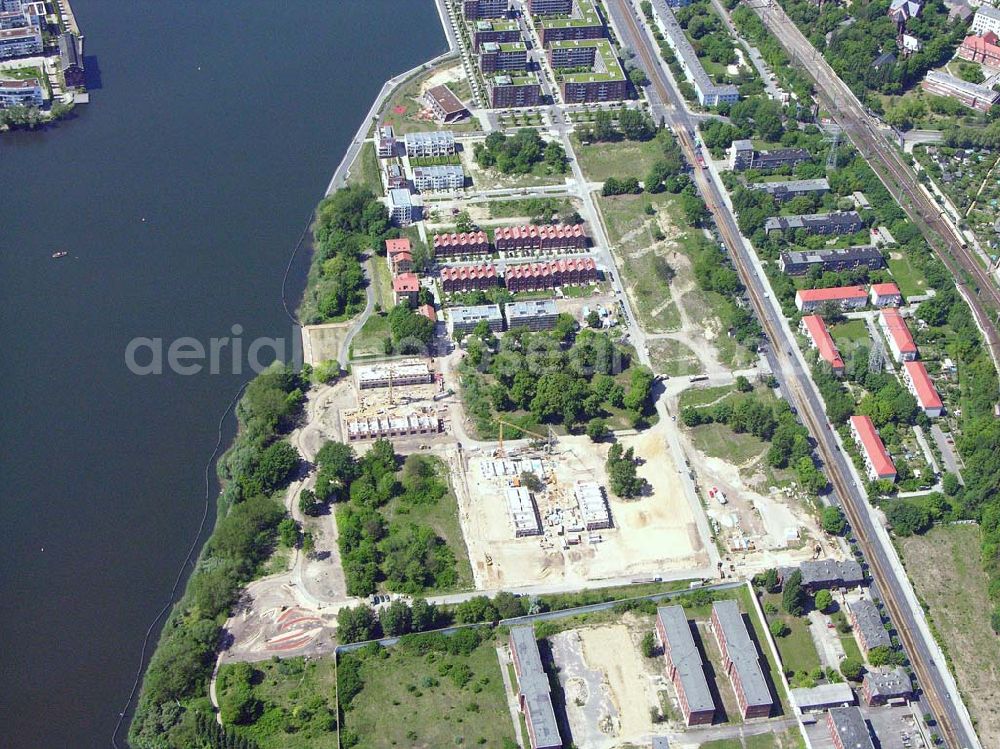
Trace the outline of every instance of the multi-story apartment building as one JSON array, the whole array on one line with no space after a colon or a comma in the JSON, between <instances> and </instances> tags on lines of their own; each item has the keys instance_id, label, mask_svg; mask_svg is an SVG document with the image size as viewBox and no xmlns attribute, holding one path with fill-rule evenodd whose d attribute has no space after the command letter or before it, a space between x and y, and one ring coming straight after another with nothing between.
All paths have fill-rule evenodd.
<instances>
[{"instance_id":1,"label":"multi-story apartment building","mask_svg":"<svg viewBox=\"0 0 1000 749\"><path fill-rule=\"evenodd\" d=\"M0 30L16 28L23 28L31 25L27 14L21 9L16 11L6 11L0 12Z\"/></svg>"},{"instance_id":2,"label":"multi-story apartment building","mask_svg":"<svg viewBox=\"0 0 1000 749\"><path fill-rule=\"evenodd\" d=\"M376 147L377 155L381 158L389 158L395 155L396 141L393 128L390 124L379 128L376 135Z\"/></svg>"},{"instance_id":3,"label":"multi-story apartment building","mask_svg":"<svg viewBox=\"0 0 1000 749\"><path fill-rule=\"evenodd\" d=\"M512 227L498 227L494 233L494 241L498 251L523 251L527 250L542 251L580 249L587 247L589 239L581 225L552 224L554 225L528 225Z\"/></svg>"},{"instance_id":4,"label":"multi-story apartment building","mask_svg":"<svg viewBox=\"0 0 1000 749\"><path fill-rule=\"evenodd\" d=\"M667 675L674 686L686 725L711 724L715 713L715 703L705 674L703 661L682 606L669 606L657 608L656 629L663 649Z\"/></svg>"},{"instance_id":5,"label":"multi-story apartment building","mask_svg":"<svg viewBox=\"0 0 1000 749\"><path fill-rule=\"evenodd\" d=\"M442 288L446 292L463 292L473 290L485 290L497 286L499 282L496 266L491 263L470 265L448 266L443 267L440 272Z\"/></svg>"},{"instance_id":6,"label":"multi-story apartment building","mask_svg":"<svg viewBox=\"0 0 1000 749\"><path fill-rule=\"evenodd\" d=\"M437 121L448 124L462 119L470 114L466 106L447 85L443 84L429 88L425 93L423 99L434 114Z\"/></svg>"},{"instance_id":7,"label":"multi-story apartment building","mask_svg":"<svg viewBox=\"0 0 1000 749\"><path fill-rule=\"evenodd\" d=\"M843 375L845 367L844 362L839 351L822 318L818 315L806 315L801 318L800 329L809 339L812 347L817 349L822 360L826 362L837 376Z\"/></svg>"},{"instance_id":8,"label":"multi-story apartment building","mask_svg":"<svg viewBox=\"0 0 1000 749\"><path fill-rule=\"evenodd\" d=\"M1000 33L1000 9L985 4L977 9L970 26L970 30L975 34L982 35L989 32L996 34Z\"/></svg>"},{"instance_id":9,"label":"multi-story apartment building","mask_svg":"<svg viewBox=\"0 0 1000 749\"><path fill-rule=\"evenodd\" d=\"M817 267L824 271L841 271L864 267L875 270L884 267L885 261L880 251L869 244L839 249L827 249L786 252L780 253L779 266L782 271L790 275L800 275L809 272L812 268Z\"/></svg>"},{"instance_id":10,"label":"multi-story apartment building","mask_svg":"<svg viewBox=\"0 0 1000 749\"><path fill-rule=\"evenodd\" d=\"M906 323L898 308L892 307L880 309L879 324L887 339L894 358L897 362L914 361L918 354L918 349Z\"/></svg>"},{"instance_id":11,"label":"multi-story apartment building","mask_svg":"<svg viewBox=\"0 0 1000 749\"><path fill-rule=\"evenodd\" d=\"M851 433L860 450L861 455L869 480L887 480L895 483L896 471L894 464L883 443L870 417L863 415L852 415L849 420Z\"/></svg>"},{"instance_id":12,"label":"multi-story apartment building","mask_svg":"<svg viewBox=\"0 0 1000 749\"><path fill-rule=\"evenodd\" d=\"M840 212L783 216L777 216L769 218L765 221L764 228L767 232L782 232L803 230L810 234L830 235L835 234L847 234L854 233L863 229L865 225L857 211Z\"/></svg>"},{"instance_id":13,"label":"multi-story apartment building","mask_svg":"<svg viewBox=\"0 0 1000 749\"><path fill-rule=\"evenodd\" d=\"M797 309L801 312L810 312L829 304L842 309L859 309L865 307L868 301L868 294L864 287L860 286L814 289L801 289L796 292L795 303Z\"/></svg>"},{"instance_id":14,"label":"multi-story apartment building","mask_svg":"<svg viewBox=\"0 0 1000 749\"><path fill-rule=\"evenodd\" d=\"M558 73L562 95L565 103L575 103L616 101L626 98L628 91L627 78L608 39L555 42L550 47L566 47L577 49L584 47L593 47L594 53L590 71L567 73Z\"/></svg>"},{"instance_id":15,"label":"multi-story apartment building","mask_svg":"<svg viewBox=\"0 0 1000 749\"><path fill-rule=\"evenodd\" d=\"M885 628L883 620L876 604L867 598L862 598L847 604L848 614L853 630L854 635L862 652L866 655L873 649L879 647L891 647L892 643L891 637Z\"/></svg>"},{"instance_id":16,"label":"multi-story apartment building","mask_svg":"<svg viewBox=\"0 0 1000 749\"><path fill-rule=\"evenodd\" d=\"M966 37L958 47L957 54L960 58L994 67L1000 67L1000 39L997 32L989 31L980 36L972 35Z\"/></svg>"},{"instance_id":17,"label":"multi-story apartment building","mask_svg":"<svg viewBox=\"0 0 1000 749\"><path fill-rule=\"evenodd\" d=\"M894 283L880 283L871 285L870 294L870 300L872 305L876 307L899 307L903 302L903 298L898 286Z\"/></svg>"},{"instance_id":18,"label":"multi-story apartment building","mask_svg":"<svg viewBox=\"0 0 1000 749\"><path fill-rule=\"evenodd\" d=\"M593 39L603 38L607 35L605 25L598 12L593 0L578 0L570 17L554 17L542 18L535 23L543 46L547 46L554 42L566 40Z\"/></svg>"},{"instance_id":19,"label":"multi-story apartment building","mask_svg":"<svg viewBox=\"0 0 1000 749\"><path fill-rule=\"evenodd\" d=\"M597 45L595 40L567 40L549 43L546 53L550 64L555 69L564 68L587 67L594 66L596 59Z\"/></svg>"},{"instance_id":20,"label":"multi-story apartment building","mask_svg":"<svg viewBox=\"0 0 1000 749\"><path fill-rule=\"evenodd\" d=\"M412 307L416 306L419 298L420 285L418 276L414 273L410 272L403 272L393 278L393 286L394 300L397 305L404 300Z\"/></svg>"},{"instance_id":21,"label":"multi-story apartment building","mask_svg":"<svg viewBox=\"0 0 1000 749\"><path fill-rule=\"evenodd\" d=\"M43 102L43 93L40 81L34 78L19 80L5 80L0 76L0 109L8 107L41 107Z\"/></svg>"},{"instance_id":22,"label":"multi-story apartment building","mask_svg":"<svg viewBox=\"0 0 1000 749\"><path fill-rule=\"evenodd\" d=\"M434 165L436 166L413 167L413 184L418 191L451 191L463 189L465 182L465 176L463 168L458 165Z\"/></svg>"},{"instance_id":23,"label":"multi-story apartment building","mask_svg":"<svg viewBox=\"0 0 1000 749\"><path fill-rule=\"evenodd\" d=\"M921 87L932 94L954 98L965 106L983 112L989 112L1000 99L1000 93L987 86L969 82L949 74L937 71L929 71L922 82ZM989 44L974 45L976 51L971 53L981 57L980 62L989 65L1000 65L1000 47ZM964 43L959 50L960 56L964 56L961 50L968 49ZM972 40L980 37L971 37Z\"/></svg>"},{"instance_id":24,"label":"multi-story apartment building","mask_svg":"<svg viewBox=\"0 0 1000 749\"><path fill-rule=\"evenodd\" d=\"M463 0L463 14L466 20L471 21L482 19L499 18L505 16L509 10L509 0Z\"/></svg>"},{"instance_id":25,"label":"multi-story apartment building","mask_svg":"<svg viewBox=\"0 0 1000 749\"><path fill-rule=\"evenodd\" d=\"M555 326L559 313L553 300L531 300L519 302L507 303L504 310L508 329L523 328L533 331L550 329Z\"/></svg>"},{"instance_id":26,"label":"multi-story apartment building","mask_svg":"<svg viewBox=\"0 0 1000 749\"><path fill-rule=\"evenodd\" d=\"M472 47L474 51L478 51L483 43L489 42L504 43L521 41L521 33L517 21L493 19L477 21L473 30Z\"/></svg>"},{"instance_id":27,"label":"multi-story apartment building","mask_svg":"<svg viewBox=\"0 0 1000 749\"><path fill-rule=\"evenodd\" d=\"M909 390L916 398L918 405L929 418L937 418L942 414L944 406L941 398L922 361L906 361L903 366L903 378Z\"/></svg>"},{"instance_id":28,"label":"multi-story apartment building","mask_svg":"<svg viewBox=\"0 0 1000 749\"><path fill-rule=\"evenodd\" d=\"M800 196L814 194L826 194L830 189L829 182L825 177L816 179L790 180L757 183L749 185L750 189L763 191L769 194L779 203L784 202Z\"/></svg>"},{"instance_id":29,"label":"multi-story apartment building","mask_svg":"<svg viewBox=\"0 0 1000 749\"><path fill-rule=\"evenodd\" d=\"M413 271L413 262L410 239L406 238L399 238L385 240L387 262L394 276L401 273Z\"/></svg>"},{"instance_id":30,"label":"multi-story apartment building","mask_svg":"<svg viewBox=\"0 0 1000 749\"><path fill-rule=\"evenodd\" d=\"M810 160L812 155L807 150L799 148L787 148L759 151L754 148L750 140L741 139L733 141L728 151L728 159L730 168L735 171L743 171L751 169L766 171L788 166L792 167Z\"/></svg>"},{"instance_id":31,"label":"multi-story apartment building","mask_svg":"<svg viewBox=\"0 0 1000 749\"><path fill-rule=\"evenodd\" d=\"M531 70L513 75L506 73L494 76L488 80L487 87L491 108L498 109L530 107L539 105L541 98L541 87L536 73Z\"/></svg>"},{"instance_id":32,"label":"multi-story apartment building","mask_svg":"<svg viewBox=\"0 0 1000 749\"><path fill-rule=\"evenodd\" d=\"M456 153L457 147L453 131L435 131L431 132L421 132L405 133L404 138L405 152L408 157L439 157Z\"/></svg>"},{"instance_id":33,"label":"multi-story apartment building","mask_svg":"<svg viewBox=\"0 0 1000 749\"><path fill-rule=\"evenodd\" d=\"M43 50L43 44L41 32L36 28L28 26L17 28L12 28L0 30L0 59L41 54Z\"/></svg>"},{"instance_id":34,"label":"multi-story apartment building","mask_svg":"<svg viewBox=\"0 0 1000 749\"><path fill-rule=\"evenodd\" d=\"M390 216L393 222L400 226L406 226L413 222L419 216L419 207L415 204L411 192L405 188L389 189L388 196L388 205Z\"/></svg>"},{"instance_id":35,"label":"multi-story apartment building","mask_svg":"<svg viewBox=\"0 0 1000 749\"><path fill-rule=\"evenodd\" d=\"M476 232L441 234L434 235L433 242L434 255L438 258L451 256L480 255L490 254L491 249L487 233L480 231Z\"/></svg>"},{"instance_id":36,"label":"multi-story apartment building","mask_svg":"<svg viewBox=\"0 0 1000 749\"><path fill-rule=\"evenodd\" d=\"M730 599L714 603L712 609L712 628L722 653L723 665L732 683L743 718L768 717L773 706L771 692L762 670L758 651L750 636L736 601Z\"/></svg>"},{"instance_id":37,"label":"multi-story apartment building","mask_svg":"<svg viewBox=\"0 0 1000 749\"><path fill-rule=\"evenodd\" d=\"M523 41L518 40L513 42L485 42L480 46L478 58L480 70L485 74L501 71L524 71L527 67L527 47Z\"/></svg>"},{"instance_id":38,"label":"multi-story apartment building","mask_svg":"<svg viewBox=\"0 0 1000 749\"><path fill-rule=\"evenodd\" d=\"M829 559L803 561L798 568L801 574L803 587L812 593L821 589L844 588L852 588L861 585L864 581L864 573L860 564L852 559L843 560ZM786 575L782 574L782 580Z\"/></svg>"},{"instance_id":39,"label":"multi-story apartment building","mask_svg":"<svg viewBox=\"0 0 1000 749\"><path fill-rule=\"evenodd\" d=\"M512 292L533 291L556 288L568 285L578 285L597 281L596 262L591 258L569 258L536 263L508 266L504 275L506 287Z\"/></svg>"},{"instance_id":40,"label":"multi-story apartment building","mask_svg":"<svg viewBox=\"0 0 1000 749\"><path fill-rule=\"evenodd\" d=\"M532 15L569 15L573 9L573 0L527 0L527 6L528 12Z\"/></svg>"},{"instance_id":41,"label":"multi-story apartment building","mask_svg":"<svg viewBox=\"0 0 1000 749\"><path fill-rule=\"evenodd\" d=\"M504 319L499 305L493 304L485 305L461 306L447 308L449 329L452 335L471 333L481 322L485 321L492 332L501 332L504 328Z\"/></svg>"}]
</instances>

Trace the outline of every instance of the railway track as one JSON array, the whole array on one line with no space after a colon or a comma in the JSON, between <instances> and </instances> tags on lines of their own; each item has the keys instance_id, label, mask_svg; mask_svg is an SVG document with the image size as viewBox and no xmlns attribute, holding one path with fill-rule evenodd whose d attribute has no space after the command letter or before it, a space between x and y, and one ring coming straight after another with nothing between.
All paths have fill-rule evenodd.
<instances>
[{"instance_id":1,"label":"railway track","mask_svg":"<svg viewBox=\"0 0 1000 749\"><path fill-rule=\"evenodd\" d=\"M950 697L943 697L926 649L906 624L914 618L905 601L901 604L897 580L875 537L876 533L865 499L858 490L853 477L843 463L843 456L835 446L823 411L817 411L818 394L808 392L798 376L785 377L785 383L807 427L816 439L820 456L825 464L833 487L839 498L893 622L924 692L924 696L938 721L938 729L949 746L955 749L970 749L960 738L951 720ZM763 284L753 267L732 216L713 182L701 170L694 168L694 180L725 242L759 320L770 340L776 344L772 349L783 371L796 371L799 365L791 353L784 331L774 317L761 292ZM697 147L690 135L687 124L674 108L672 112L669 103L676 100L663 82L664 74L625 0L606 0L617 5L619 21L627 26L655 90L666 110L667 118L689 163L697 165Z\"/></svg>"}]
</instances>

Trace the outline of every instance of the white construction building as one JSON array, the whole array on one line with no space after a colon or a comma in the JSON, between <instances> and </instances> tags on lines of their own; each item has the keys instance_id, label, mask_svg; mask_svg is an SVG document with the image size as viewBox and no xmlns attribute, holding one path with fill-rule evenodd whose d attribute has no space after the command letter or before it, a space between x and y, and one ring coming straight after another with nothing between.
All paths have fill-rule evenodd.
<instances>
[{"instance_id":1,"label":"white construction building","mask_svg":"<svg viewBox=\"0 0 1000 749\"><path fill-rule=\"evenodd\" d=\"M505 497L515 536L519 538L527 536L540 535L542 531L542 526L536 504L530 491L524 487L510 487L505 490Z\"/></svg>"}]
</instances>

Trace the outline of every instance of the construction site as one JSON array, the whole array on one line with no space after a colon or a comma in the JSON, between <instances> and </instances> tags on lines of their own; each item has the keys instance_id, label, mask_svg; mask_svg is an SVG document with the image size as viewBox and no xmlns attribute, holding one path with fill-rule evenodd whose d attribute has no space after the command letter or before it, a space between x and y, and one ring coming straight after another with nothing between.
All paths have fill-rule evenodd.
<instances>
[{"instance_id":1,"label":"construction site","mask_svg":"<svg viewBox=\"0 0 1000 749\"><path fill-rule=\"evenodd\" d=\"M705 567L709 562L679 482L669 480L672 465L661 435L654 432L621 440L645 458L638 471L649 483L650 491L642 497L623 500L608 492L605 465L609 445L594 443L584 436L529 435L532 439L456 451L451 466L459 500L460 516L478 588L488 589L558 582L579 582L628 577L667 575L676 570Z\"/></svg>"}]
</instances>

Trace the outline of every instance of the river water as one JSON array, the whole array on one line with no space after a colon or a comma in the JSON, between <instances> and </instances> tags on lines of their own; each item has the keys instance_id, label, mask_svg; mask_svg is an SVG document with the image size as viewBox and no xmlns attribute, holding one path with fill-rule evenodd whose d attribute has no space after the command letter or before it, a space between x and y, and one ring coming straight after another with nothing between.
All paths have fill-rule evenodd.
<instances>
[{"instance_id":1,"label":"river water","mask_svg":"<svg viewBox=\"0 0 1000 749\"><path fill-rule=\"evenodd\" d=\"M93 101L75 120L45 132L0 135L0 390L3 400L0 433L0 649L2 746L11 749L109 746L112 730L132 684L145 629L163 603L202 515L204 465L216 442L218 420L246 374L136 376L125 367L125 346L136 336L164 339L223 337L239 324L246 345L257 336L290 337L292 328L281 307L281 280L289 254L355 130L384 80L445 50L445 39L432 0L329 0L325 2L73 0L74 11L85 34ZM299 262L291 279L293 305L300 293L305 264ZM69 251L67 259L49 259L54 250Z\"/></svg>"}]
</instances>

